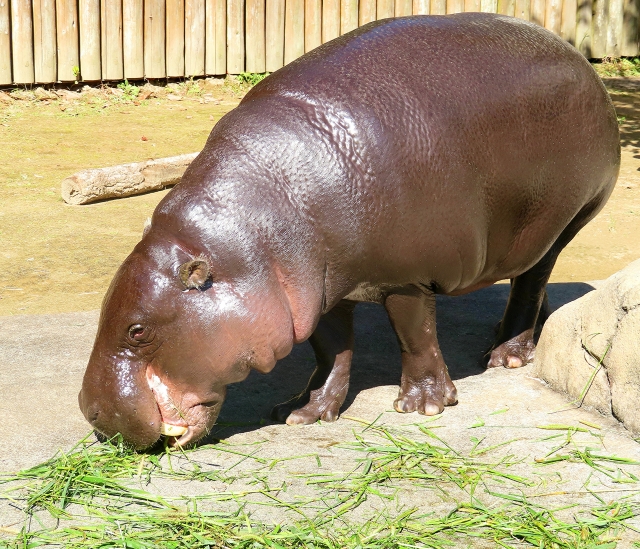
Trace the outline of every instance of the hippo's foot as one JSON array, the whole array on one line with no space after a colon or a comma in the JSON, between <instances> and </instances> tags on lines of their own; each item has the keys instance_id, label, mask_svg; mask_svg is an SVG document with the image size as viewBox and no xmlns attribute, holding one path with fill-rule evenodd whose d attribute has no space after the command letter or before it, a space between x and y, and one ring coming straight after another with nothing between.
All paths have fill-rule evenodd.
<instances>
[{"instance_id":1,"label":"hippo's foot","mask_svg":"<svg viewBox=\"0 0 640 549\"><path fill-rule=\"evenodd\" d=\"M336 421L339 416L339 411L344 401L348 387L344 386L337 394L324 394L320 391L316 391L306 392L274 407L270 415L274 421L285 422L289 425L303 425L312 424L319 420L330 422Z\"/></svg>"},{"instance_id":2,"label":"hippo's foot","mask_svg":"<svg viewBox=\"0 0 640 549\"><path fill-rule=\"evenodd\" d=\"M490 357L487 364L487 368L501 367L510 368L518 368L523 366L532 362L535 354L534 330L530 329L513 338L506 341L494 347L490 352Z\"/></svg>"},{"instance_id":3,"label":"hippo's foot","mask_svg":"<svg viewBox=\"0 0 640 549\"><path fill-rule=\"evenodd\" d=\"M394 402L394 407L398 412L407 413L416 411L427 416L437 415L443 411L445 406L451 406L457 404L457 389L451 380L445 366L437 375L429 374L419 379L410 379L403 374L398 398Z\"/></svg>"}]
</instances>

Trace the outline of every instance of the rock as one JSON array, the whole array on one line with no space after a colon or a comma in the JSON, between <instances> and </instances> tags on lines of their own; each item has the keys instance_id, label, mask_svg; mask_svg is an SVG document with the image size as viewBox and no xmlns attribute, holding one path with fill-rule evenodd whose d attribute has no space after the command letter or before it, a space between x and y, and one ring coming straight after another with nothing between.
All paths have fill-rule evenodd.
<instances>
[{"instance_id":1,"label":"rock","mask_svg":"<svg viewBox=\"0 0 640 549\"><path fill-rule=\"evenodd\" d=\"M562 307L551 315L544 326L536 351L533 374L547 383L553 388L566 394L571 400L591 407L606 415L612 415L634 434L640 434L640 331L640 260L637 260L602 283L597 289Z\"/></svg>"},{"instance_id":2,"label":"rock","mask_svg":"<svg viewBox=\"0 0 640 549\"><path fill-rule=\"evenodd\" d=\"M34 90L34 95L36 99L41 101L50 100L55 100L59 97L54 93L49 91L41 87L39 87Z\"/></svg>"}]
</instances>

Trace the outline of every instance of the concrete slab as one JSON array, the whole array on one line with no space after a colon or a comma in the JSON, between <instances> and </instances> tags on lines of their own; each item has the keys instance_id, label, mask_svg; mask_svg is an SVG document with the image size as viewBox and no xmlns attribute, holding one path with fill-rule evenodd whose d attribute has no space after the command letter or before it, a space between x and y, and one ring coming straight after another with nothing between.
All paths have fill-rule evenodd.
<instances>
[{"instance_id":1,"label":"concrete slab","mask_svg":"<svg viewBox=\"0 0 640 549\"><path fill-rule=\"evenodd\" d=\"M400 427L425 421L419 414L402 415L391 410L400 376L400 353L382 306L361 303L356 310L356 343L352 381L341 420L296 428L269 422L270 408L303 388L313 368L313 355L307 343L299 346L267 376L251 375L245 382L230 387L219 421L208 441L224 438L228 446L202 449L192 458L218 471L239 461L238 456L222 449L250 445L262 459L307 456L282 463L271 472L273 482L287 482L291 497L304 497L311 489L296 476L302 473L351 471L363 454L339 446L354 439L353 433L363 430L362 420ZM469 452L474 446L473 438L482 439L482 448L508 441L503 454L520 457L523 463L513 469L530 472L535 458L542 457L559 442L545 439L549 434L536 426L560 423L580 426L580 421L600 426L593 444L613 454L640 461L640 447L616 421L581 408L557 412L568 407L566 400L530 376L530 369L484 371L479 360L492 341L494 327L500 319L508 293L508 285L497 285L466 296L438 299L438 330L442 351L458 389L460 402L437 419L438 435L458 451ZM77 395L96 329L98 312L43 316L0 317L0 418L0 473L35 465L53 455L57 449L68 449L90 430L77 407ZM585 482L607 492L607 478L589 479L592 469L584 464L565 461L538 474L546 480L534 489L536 498L550 492L549 505L569 502L579 504L585 497ZM221 483L178 482L156 479L146 488L168 495L192 495L231 488ZM557 307L590 291L592 286L582 283L550 284L549 293L552 307ZM450 499L405 486L401 500L410 505L450 507L455 495ZM282 520L281 509L258 504L253 515L264 520ZM16 510L0 500L0 525L14 524L19 517ZM618 548L637 539L627 532ZM256 465L247 459L236 470L241 471ZM640 466L629 466L639 476ZM243 485L240 479L234 489Z\"/></svg>"}]
</instances>

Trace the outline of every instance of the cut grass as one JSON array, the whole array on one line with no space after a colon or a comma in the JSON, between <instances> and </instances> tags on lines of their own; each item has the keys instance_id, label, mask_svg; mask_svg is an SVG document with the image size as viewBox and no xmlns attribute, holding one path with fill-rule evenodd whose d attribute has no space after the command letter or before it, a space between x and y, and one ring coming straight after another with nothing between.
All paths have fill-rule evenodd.
<instances>
[{"instance_id":1,"label":"cut grass","mask_svg":"<svg viewBox=\"0 0 640 549\"><path fill-rule=\"evenodd\" d=\"M474 439L473 451L462 454L435 433L433 420L402 429L367 423L343 448L355 454L357 466L347 473L325 472L317 455L298 457L317 460L320 472L285 476L286 482L272 482L271 475L288 460L260 457L261 444L249 448L222 443L206 449L239 458L224 469L199 460L199 449L157 454L140 454L130 451L118 439L102 445L84 438L75 448L33 468L0 478L5 490L0 495L22 509L24 525L18 534L5 542L8 548L63 547L71 549L90 548L195 548L288 549L312 547L321 549L430 547L436 549L455 547L528 547L562 549L614 549L619 532L634 528L640 509L638 478L619 467L637 465L634 461L603 453L574 439L577 434L599 440L583 427L556 425L540 427L560 431L565 440L540 461L509 454L509 442L486 447L480 455L482 440ZM590 471L584 486L573 502L549 503L554 495L572 492L532 494L541 482L536 471L566 459L576 460ZM221 487L196 496L158 496L148 487L157 478L207 483ZM614 501L606 501L587 485L593 474L635 485ZM438 492L442 504L426 509L405 503L407 490L420 495ZM281 518L276 525L251 517L257 503L279 509ZM294 480L302 480L312 496L295 494ZM219 507L221 501L231 502L236 508L222 511ZM522 464L530 466L531 476L521 474ZM236 480L246 488L233 490ZM253 493L262 496L261 502L250 498ZM584 495L593 499L585 506Z\"/></svg>"}]
</instances>

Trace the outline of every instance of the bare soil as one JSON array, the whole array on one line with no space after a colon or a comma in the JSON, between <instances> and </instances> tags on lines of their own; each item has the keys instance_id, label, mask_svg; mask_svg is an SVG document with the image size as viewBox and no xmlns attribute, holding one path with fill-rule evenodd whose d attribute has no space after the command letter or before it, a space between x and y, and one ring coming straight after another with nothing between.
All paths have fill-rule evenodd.
<instances>
[{"instance_id":1,"label":"bare soil","mask_svg":"<svg viewBox=\"0 0 640 549\"><path fill-rule=\"evenodd\" d=\"M58 97L52 93L17 92L10 96L0 94L0 148L4 160L0 165L0 315L60 313L97 309L116 269L140 238L144 222L167 191L82 206L67 206L60 197L60 183L63 178L81 169L200 151L215 121L238 103L243 91L237 84L213 85L202 81L197 87L185 85L157 91L141 101L120 91L90 90L78 96ZM610 91L620 119L623 145L621 173L616 189L603 211L576 238L561 255L552 277L552 282L579 282L606 278L640 256L640 87L634 79L611 79Z\"/></svg>"}]
</instances>

